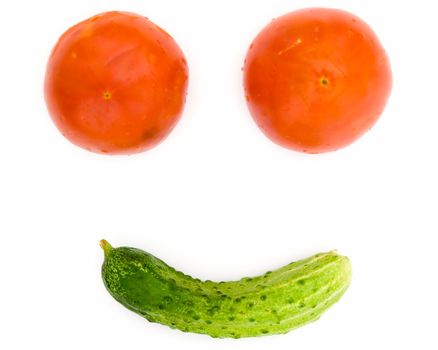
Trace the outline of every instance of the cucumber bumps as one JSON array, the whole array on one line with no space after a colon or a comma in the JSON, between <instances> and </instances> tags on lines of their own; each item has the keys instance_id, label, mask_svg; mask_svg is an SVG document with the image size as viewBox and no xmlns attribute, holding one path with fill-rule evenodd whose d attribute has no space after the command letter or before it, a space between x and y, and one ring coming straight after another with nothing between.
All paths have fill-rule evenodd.
<instances>
[{"instance_id":1,"label":"cucumber bumps","mask_svg":"<svg viewBox=\"0 0 438 350\"><path fill-rule=\"evenodd\" d=\"M323 253L295 262L276 270L257 277L245 278L238 281L224 282L200 281L177 271L156 257L139 249L125 247L113 248L106 240L100 242L105 254L105 260L102 267L102 278L109 293L121 304L152 322L157 322L187 332L200 333L223 338L227 337L238 338L284 333L318 319L330 306L339 300L349 286L351 275L351 266L348 258L333 252Z\"/></svg>"}]
</instances>

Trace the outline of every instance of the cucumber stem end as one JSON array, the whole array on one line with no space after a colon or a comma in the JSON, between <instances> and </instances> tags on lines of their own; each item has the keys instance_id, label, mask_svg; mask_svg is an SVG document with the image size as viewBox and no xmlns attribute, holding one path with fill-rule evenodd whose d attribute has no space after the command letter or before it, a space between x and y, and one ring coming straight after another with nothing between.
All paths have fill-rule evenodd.
<instances>
[{"instance_id":1,"label":"cucumber stem end","mask_svg":"<svg viewBox=\"0 0 438 350\"><path fill-rule=\"evenodd\" d=\"M99 243L101 248L103 249L105 256L107 256L111 251L113 249L111 245L104 239L101 239Z\"/></svg>"}]
</instances>

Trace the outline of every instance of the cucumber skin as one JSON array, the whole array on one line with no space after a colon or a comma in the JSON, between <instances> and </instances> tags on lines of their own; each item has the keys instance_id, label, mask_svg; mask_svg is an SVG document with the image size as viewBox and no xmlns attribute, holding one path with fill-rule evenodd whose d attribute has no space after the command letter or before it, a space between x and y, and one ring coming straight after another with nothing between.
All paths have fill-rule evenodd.
<instances>
[{"instance_id":1,"label":"cucumber skin","mask_svg":"<svg viewBox=\"0 0 438 350\"><path fill-rule=\"evenodd\" d=\"M257 277L242 279L238 281L224 282L201 281L176 270L152 255L139 249L126 247L112 248L104 239L101 244L105 251L105 258L102 268L102 278L109 293L121 304L152 322L157 322L182 331L206 334L216 338L232 338L249 337L284 333L318 319L332 305L339 300L349 286L351 278L351 266L348 258L334 252L322 253L290 264L276 270Z\"/></svg>"}]
</instances>

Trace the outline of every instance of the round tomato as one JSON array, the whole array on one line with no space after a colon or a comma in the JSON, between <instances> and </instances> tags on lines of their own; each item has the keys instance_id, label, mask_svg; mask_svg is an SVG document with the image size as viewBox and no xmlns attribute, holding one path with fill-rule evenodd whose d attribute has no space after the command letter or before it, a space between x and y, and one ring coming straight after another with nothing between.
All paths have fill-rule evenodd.
<instances>
[{"instance_id":1,"label":"round tomato","mask_svg":"<svg viewBox=\"0 0 438 350\"><path fill-rule=\"evenodd\" d=\"M49 112L60 131L73 143L94 152L116 154L128 154L143 151L156 145L168 135L178 121L184 106L188 80L188 69L183 53L171 36L146 18L132 13L108 12L93 17L74 26L63 34L54 48L48 62L45 81L45 96Z\"/></svg>"},{"instance_id":2,"label":"round tomato","mask_svg":"<svg viewBox=\"0 0 438 350\"><path fill-rule=\"evenodd\" d=\"M287 148L310 153L318 153L337 150L351 143L372 127L383 111L391 90L392 80L390 65L385 51L371 28L359 18L347 12L332 9L312 8L289 13L274 20L258 34L247 53L244 69L244 84L248 106L253 117L263 132L276 143Z\"/></svg>"}]
</instances>

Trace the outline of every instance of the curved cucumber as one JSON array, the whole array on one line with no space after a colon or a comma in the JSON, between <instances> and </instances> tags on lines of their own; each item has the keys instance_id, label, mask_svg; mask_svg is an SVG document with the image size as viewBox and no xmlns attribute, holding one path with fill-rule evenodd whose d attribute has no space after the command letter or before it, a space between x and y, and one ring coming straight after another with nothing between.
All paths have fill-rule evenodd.
<instances>
[{"instance_id":1,"label":"curved cucumber","mask_svg":"<svg viewBox=\"0 0 438 350\"><path fill-rule=\"evenodd\" d=\"M176 270L154 256L139 249L125 247L113 248L103 239L101 245L105 253L105 260L102 267L102 278L109 293L121 304L152 322L157 322L183 331L207 334L213 337L231 337L235 338L284 333L318 319L326 309L339 300L349 286L351 275L351 266L348 258L333 252L323 253L301 260L260 276L251 278L244 278L238 281L216 283L192 278Z\"/></svg>"}]
</instances>

